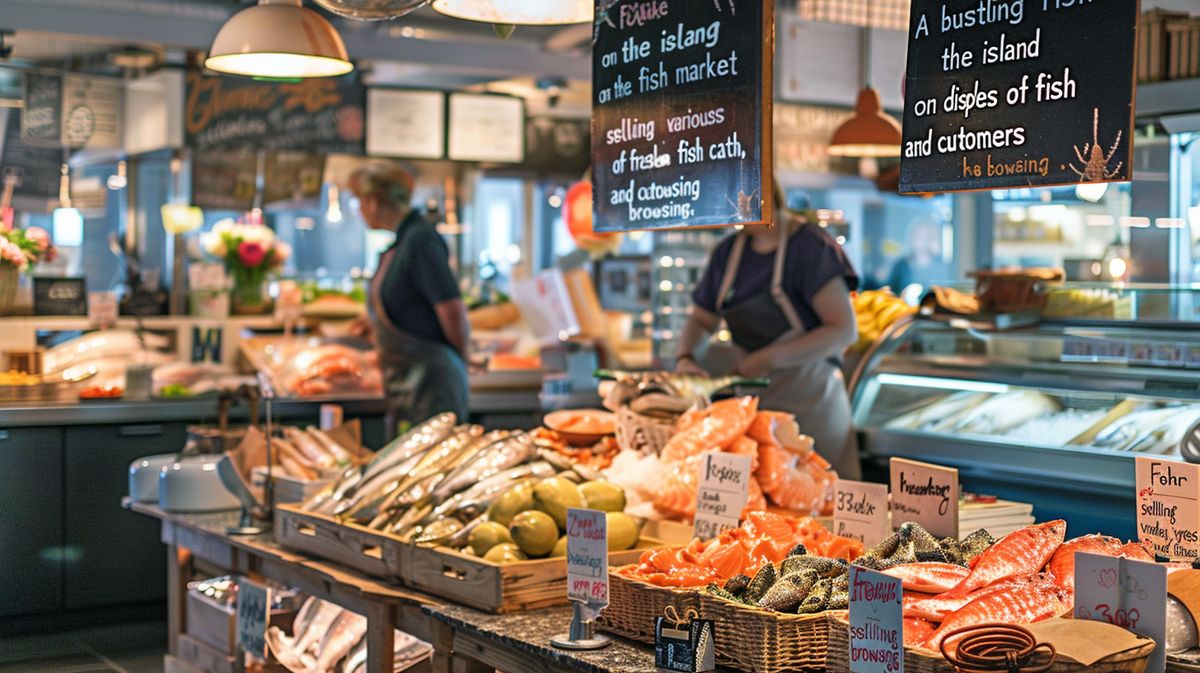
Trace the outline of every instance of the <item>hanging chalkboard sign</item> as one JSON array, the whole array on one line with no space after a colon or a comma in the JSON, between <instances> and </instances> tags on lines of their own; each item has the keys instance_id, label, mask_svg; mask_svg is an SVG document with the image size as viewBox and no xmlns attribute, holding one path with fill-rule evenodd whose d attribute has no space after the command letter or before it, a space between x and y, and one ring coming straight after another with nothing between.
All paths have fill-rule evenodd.
<instances>
[{"instance_id":1,"label":"hanging chalkboard sign","mask_svg":"<svg viewBox=\"0 0 1200 673\"><path fill-rule=\"evenodd\" d=\"M24 105L21 120L21 138L29 142L56 145L61 141L62 131L63 99L63 79L61 75L29 72L24 75L23 92Z\"/></svg>"},{"instance_id":2,"label":"hanging chalkboard sign","mask_svg":"<svg viewBox=\"0 0 1200 673\"><path fill-rule=\"evenodd\" d=\"M365 90L353 76L302 80L298 82L278 82L220 76L208 76L192 71L187 75L187 95L185 109L186 145L196 149L292 150L319 153L363 154L365 130Z\"/></svg>"},{"instance_id":3,"label":"hanging chalkboard sign","mask_svg":"<svg viewBox=\"0 0 1200 673\"><path fill-rule=\"evenodd\" d=\"M57 146L46 146L39 143L32 144L21 139L23 109L0 110L0 119L8 118L4 127L4 141L0 153L0 176L16 175L16 184L13 197L39 202L36 206L32 203L25 204L29 209L41 209L46 207L46 201L58 198L60 186L61 167L66 159L63 149Z\"/></svg>"},{"instance_id":4,"label":"hanging chalkboard sign","mask_svg":"<svg viewBox=\"0 0 1200 673\"><path fill-rule=\"evenodd\" d=\"M774 0L597 0L593 68L593 120L592 149L595 195L595 230L614 231L768 223L773 222L771 134L773 84Z\"/></svg>"},{"instance_id":5,"label":"hanging chalkboard sign","mask_svg":"<svg viewBox=\"0 0 1200 673\"><path fill-rule=\"evenodd\" d=\"M1134 58L1138 18L1138 0L991 0L974 4L934 0L913 0L910 21L900 192L909 193L1055 185L1130 180L1131 172L1134 89Z\"/></svg>"}]
</instances>

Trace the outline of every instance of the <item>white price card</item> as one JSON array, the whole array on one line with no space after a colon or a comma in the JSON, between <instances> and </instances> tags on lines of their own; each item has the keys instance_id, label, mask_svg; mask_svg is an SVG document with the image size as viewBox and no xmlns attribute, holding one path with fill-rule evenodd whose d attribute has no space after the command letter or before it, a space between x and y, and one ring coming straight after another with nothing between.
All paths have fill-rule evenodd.
<instances>
[{"instance_id":1,"label":"white price card","mask_svg":"<svg viewBox=\"0 0 1200 673\"><path fill-rule=\"evenodd\" d=\"M697 507L694 522L694 535L705 540L712 538L729 528L736 528L740 522L740 515L749 498L749 481L753 470L750 456L713 451L705 454L701 467L700 483L697 498Z\"/></svg>"},{"instance_id":2,"label":"white price card","mask_svg":"<svg viewBox=\"0 0 1200 673\"><path fill-rule=\"evenodd\" d=\"M835 490L834 531L838 535L862 542L867 547L871 547L886 538L890 533L888 494L888 485L837 479Z\"/></svg>"},{"instance_id":3,"label":"white price card","mask_svg":"<svg viewBox=\"0 0 1200 673\"><path fill-rule=\"evenodd\" d=\"M267 587L244 578L239 578L236 611L237 642L244 651L258 658L266 658L267 645L265 637L268 625L270 602L270 592Z\"/></svg>"},{"instance_id":4,"label":"white price card","mask_svg":"<svg viewBox=\"0 0 1200 673\"><path fill-rule=\"evenodd\" d=\"M1076 552L1074 618L1108 622L1152 639L1159 644L1152 655L1147 670L1151 673L1160 673L1165 670L1167 576L1166 567L1158 564Z\"/></svg>"},{"instance_id":5,"label":"white price card","mask_svg":"<svg viewBox=\"0 0 1200 673\"><path fill-rule=\"evenodd\" d=\"M1141 542L1152 546L1157 554L1174 560L1193 561L1200 559L1200 470L1200 466L1175 460L1140 456L1135 459L1137 522L1138 537Z\"/></svg>"},{"instance_id":6,"label":"white price card","mask_svg":"<svg viewBox=\"0 0 1200 673\"><path fill-rule=\"evenodd\" d=\"M850 566L849 628L850 632L850 669L852 673L903 673L904 645L903 629L902 580L856 566Z\"/></svg>"},{"instance_id":7,"label":"white price card","mask_svg":"<svg viewBox=\"0 0 1200 673\"><path fill-rule=\"evenodd\" d=\"M607 521L605 513L593 510L572 508L568 510L567 525L567 574L568 596L571 600L584 603L594 610L602 609L609 604L608 589L609 581L608 562Z\"/></svg>"},{"instance_id":8,"label":"white price card","mask_svg":"<svg viewBox=\"0 0 1200 673\"><path fill-rule=\"evenodd\" d=\"M892 524L897 527L908 520L920 524L936 537L959 537L958 499L959 495L958 473L956 469L893 457L890 462Z\"/></svg>"}]
</instances>

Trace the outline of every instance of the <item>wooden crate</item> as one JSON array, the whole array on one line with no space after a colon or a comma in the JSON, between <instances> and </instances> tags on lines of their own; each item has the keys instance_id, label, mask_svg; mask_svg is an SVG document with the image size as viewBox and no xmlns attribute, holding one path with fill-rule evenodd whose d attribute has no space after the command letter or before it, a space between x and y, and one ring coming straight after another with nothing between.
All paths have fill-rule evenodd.
<instances>
[{"instance_id":1,"label":"wooden crate","mask_svg":"<svg viewBox=\"0 0 1200 673\"><path fill-rule=\"evenodd\" d=\"M195 591L188 591L186 599L186 635L226 655L232 656L236 648L236 616L233 607L226 608L210 598Z\"/></svg>"},{"instance_id":2,"label":"wooden crate","mask_svg":"<svg viewBox=\"0 0 1200 673\"><path fill-rule=\"evenodd\" d=\"M283 546L336 562L373 578L398 583L406 572L406 560L410 545L391 535L349 522L344 522L332 516L305 511L295 505L279 504L276 508L274 531L276 541Z\"/></svg>"},{"instance_id":3,"label":"wooden crate","mask_svg":"<svg viewBox=\"0 0 1200 673\"><path fill-rule=\"evenodd\" d=\"M177 651L176 658L185 664L203 673L234 673L236 666L236 657L218 650L188 635L180 635L177 644Z\"/></svg>"}]
</instances>

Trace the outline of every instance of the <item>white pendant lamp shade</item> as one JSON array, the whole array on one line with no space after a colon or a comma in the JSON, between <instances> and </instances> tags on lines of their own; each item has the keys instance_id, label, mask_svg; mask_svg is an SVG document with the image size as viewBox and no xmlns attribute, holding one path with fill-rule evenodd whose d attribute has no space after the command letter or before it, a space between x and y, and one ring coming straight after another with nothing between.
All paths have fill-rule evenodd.
<instances>
[{"instance_id":1,"label":"white pendant lamp shade","mask_svg":"<svg viewBox=\"0 0 1200 673\"><path fill-rule=\"evenodd\" d=\"M433 8L437 11L452 17L469 20L503 24L530 25L551 25L585 23L592 22L594 14L594 0L434 0Z\"/></svg>"},{"instance_id":2,"label":"white pendant lamp shade","mask_svg":"<svg viewBox=\"0 0 1200 673\"><path fill-rule=\"evenodd\" d=\"M259 4L247 8L234 15L222 26L214 40L204 67L222 73L253 77L278 78L310 78L339 76L350 72L355 68L349 60L343 41L335 28L318 12L302 7L302 0L259 0Z\"/></svg>"}]
</instances>

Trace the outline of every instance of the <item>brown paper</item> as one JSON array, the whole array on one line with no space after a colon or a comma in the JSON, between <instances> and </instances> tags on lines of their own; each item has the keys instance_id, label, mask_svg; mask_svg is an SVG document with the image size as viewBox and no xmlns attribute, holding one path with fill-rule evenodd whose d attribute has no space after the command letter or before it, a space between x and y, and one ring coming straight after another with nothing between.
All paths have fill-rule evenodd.
<instances>
[{"instance_id":1,"label":"brown paper","mask_svg":"<svg viewBox=\"0 0 1200 673\"><path fill-rule=\"evenodd\" d=\"M1192 616L1200 624L1200 607L1200 570L1188 569L1182 569L1167 573L1167 593L1179 600Z\"/></svg>"},{"instance_id":2,"label":"brown paper","mask_svg":"<svg viewBox=\"0 0 1200 673\"><path fill-rule=\"evenodd\" d=\"M252 470L257 467L265 467L267 462L266 435L256 427L249 427L244 437L235 449L227 452L247 484L252 484ZM355 465L360 465L370 460L373 454L370 450L362 445L362 433L360 419L355 419L327 432L330 437L349 452ZM280 464L277 454L273 456L276 465Z\"/></svg>"},{"instance_id":3,"label":"brown paper","mask_svg":"<svg viewBox=\"0 0 1200 673\"><path fill-rule=\"evenodd\" d=\"M1036 638L1039 643L1045 642L1054 645L1060 658L1068 658L1086 666L1090 666L1106 658L1141 647L1152 641L1117 626L1099 621L1056 618L1025 626Z\"/></svg>"}]
</instances>

